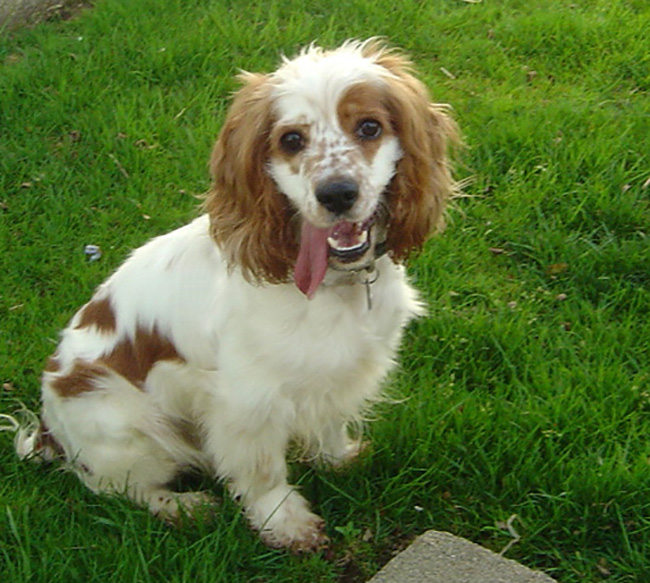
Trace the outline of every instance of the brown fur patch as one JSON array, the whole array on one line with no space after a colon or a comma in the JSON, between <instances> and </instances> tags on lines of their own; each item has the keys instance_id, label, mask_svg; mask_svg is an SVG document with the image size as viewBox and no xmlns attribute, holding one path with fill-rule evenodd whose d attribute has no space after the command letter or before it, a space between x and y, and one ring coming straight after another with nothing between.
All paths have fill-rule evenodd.
<instances>
[{"instance_id":1,"label":"brown fur patch","mask_svg":"<svg viewBox=\"0 0 650 583\"><path fill-rule=\"evenodd\" d=\"M53 373L57 372L61 369L61 365L58 357L58 353L56 351L48 360L43 371Z\"/></svg>"},{"instance_id":2,"label":"brown fur patch","mask_svg":"<svg viewBox=\"0 0 650 583\"><path fill-rule=\"evenodd\" d=\"M127 338L118 343L111 352L92 362L77 360L69 373L58 377L52 381L51 386L61 397L71 398L97 389L97 381L109 375L111 371L117 373L136 386L141 388L153 366L158 362L164 360L173 360L184 362L183 358L179 355L174 345L154 328L150 331L137 327L134 339ZM60 366L55 354L48 363L47 372L59 372Z\"/></svg>"},{"instance_id":3,"label":"brown fur patch","mask_svg":"<svg viewBox=\"0 0 650 583\"><path fill-rule=\"evenodd\" d=\"M146 330L140 327L136 329L134 339L126 338L117 344L111 352L100 359L101 363L113 370L137 386L142 386L150 370L160 360L171 360L184 361L177 351L175 347L168 339L161 335L155 327L151 330Z\"/></svg>"},{"instance_id":4,"label":"brown fur patch","mask_svg":"<svg viewBox=\"0 0 650 583\"><path fill-rule=\"evenodd\" d=\"M86 362L78 360L68 374L61 376L52 381L51 386L61 397L68 398L79 396L80 394L96 390L97 386L97 381L106 376L108 372L106 368L100 364L92 362Z\"/></svg>"},{"instance_id":5,"label":"brown fur patch","mask_svg":"<svg viewBox=\"0 0 650 583\"><path fill-rule=\"evenodd\" d=\"M448 143L457 141L456 125L448 115L446 107L432 103L426 87L412 75L412 64L403 55L385 48L381 43L369 43L365 48L365 53L391 74L386 77L387 87L383 102L389 113L393 130L399 138L404 154L397 166L397 170L387 194L390 217L387 244L391 257L396 260L402 260L421 248L428 237L442 225L445 203L455 190L447 153Z\"/></svg>"},{"instance_id":6,"label":"brown fur patch","mask_svg":"<svg viewBox=\"0 0 650 583\"><path fill-rule=\"evenodd\" d=\"M270 150L270 134L275 120L271 105L271 85L266 75L245 74L240 77L245 84L236 95L213 151L211 160L212 186L206 198L204 208L210 216L211 234L224 252L230 266L238 265L249 280L276 283L289 281L290 269L298 255L295 227L291 219L294 213L285 196L280 193L266 169Z\"/></svg>"},{"instance_id":7,"label":"brown fur patch","mask_svg":"<svg viewBox=\"0 0 650 583\"><path fill-rule=\"evenodd\" d=\"M78 329L93 326L101 332L108 333L113 333L116 329L116 318L109 298L92 300L83 307L80 313L80 318L76 328Z\"/></svg>"},{"instance_id":8,"label":"brown fur patch","mask_svg":"<svg viewBox=\"0 0 650 583\"><path fill-rule=\"evenodd\" d=\"M382 137L393 133L391 128L389 112L383 103L383 89L367 84L359 84L351 87L343 96L339 102L337 112L341 127L352 140L359 144L365 158L370 164L382 142ZM369 118L377 121L382 125L383 131L382 135L376 139L362 139L357 136L356 131L360 123Z\"/></svg>"}]
</instances>

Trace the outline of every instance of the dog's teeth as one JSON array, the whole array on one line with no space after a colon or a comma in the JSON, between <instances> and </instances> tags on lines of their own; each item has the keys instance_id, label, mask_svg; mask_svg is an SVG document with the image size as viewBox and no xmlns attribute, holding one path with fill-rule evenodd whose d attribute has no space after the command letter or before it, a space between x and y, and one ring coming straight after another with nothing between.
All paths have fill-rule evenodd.
<instances>
[{"instance_id":1,"label":"dog's teeth","mask_svg":"<svg viewBox=\"0 0 650 583\"><path fill-rule=\"evenodd\" d=\"M349 248L340 245L337 240L332 237L328 237L327 241L330 247L337 250L345 250Z\"/></svg>"},{"instance_id":2,"label":"dog's teeth","mask_svg":"<svg viewBox=\"0 0 650 583\"><path fill-rule=\"evenodd\" d=\"M351 246L344 246L339 243L334 237L328 237L327 240L329 246L338 251L348 251L358 249L366 243L368 239L368 231L363 231L359 236L356 243Z\"/></svg>"}]
</instances>

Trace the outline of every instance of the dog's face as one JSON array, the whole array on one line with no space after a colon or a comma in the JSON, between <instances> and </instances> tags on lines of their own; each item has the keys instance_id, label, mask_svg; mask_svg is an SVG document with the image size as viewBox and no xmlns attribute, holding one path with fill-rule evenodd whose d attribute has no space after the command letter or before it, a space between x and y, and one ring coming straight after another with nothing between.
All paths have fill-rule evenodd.
<instances>
[{"instance_id":1,"label":"dog's face","mask_svg":"<svg viewBox=\"0 0 650 583\"><path fill-rule=\"evenodd\" d=\"M274 108L277 118L270 135L270 154L269 171L280 191L289 199L301 218L299 253L294 271L297 284L308 296L312 295L322 280L326 266L341 270L359 270L374 262L377 243L384 243L386 217L384 196L395 173L397 164L403 153L384 100L387 87L376 65L365 59L357 58L356 62L340 58L316 59L310 54L305 54L286 65L275 74L273 93Z\"/></svg>"},{"instance_id":2,"label":"dog's face","mask_svg":"<svg viewBox=\"0 0 650 583\"><path fill-rule=\"evenodd\" d=\"M371 85L359 84L340 90L341 96L334 94L335 104L318 103L314 100L324 88L311 86L307 93L279 96L276 102L279 119L271 134L271 152L269 170L276 183L300 214L305 229L313 236L325 229L329 264L340 269L357 268L371 261L381 221L386 217L381 211L385 193L395 173L397 163L402 156L402 149L392 126L389 113L381 99L382 90ZM332 109L332 114L324 116L321 111Z\"/></svg>"},{"instance_id":3,"label":"dog's face","mask_svg":"<svg viewBox=\"0 0 650 583\"><path fill-rule=\"evenodd\" d=\"M292 269L297 286L311 298L329 269L360 270L372 264L380 244L398 261L414 249L419 248L439 219L452 183L446 164L445 144L453 126L441 109L430 104L425 87L410 74L408 61L372 43L349 43L334 52L311 47L270 75L244 74L245 85L236 98L215 149L212 162L214 185L206 206L211 216L213 234L232 262L263 281L284 281Z\"/></svg>"}]
</instances>

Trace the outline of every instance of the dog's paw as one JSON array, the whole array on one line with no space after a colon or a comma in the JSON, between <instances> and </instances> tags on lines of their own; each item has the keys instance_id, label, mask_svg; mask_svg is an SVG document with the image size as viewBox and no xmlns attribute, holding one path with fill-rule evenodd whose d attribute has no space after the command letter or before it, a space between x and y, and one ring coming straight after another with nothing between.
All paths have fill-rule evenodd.
<instances>
[{"instance_id":1,"label":"dog's paw","mask_svg":"<svg viewBox=\"0 0 650 583\"><path fill-rule=\"evenodd\" d=\"M260 533L260 537L265 544L273 548L285 548L295 553L306 553L319 551L327 547L329 540L325 533L325 521L317 515L310 512L308 517L301 517L299 521L294 518L281 524L275 524L271 527L267 526Z\"/></svg>"},{"instance_id":2,"label":"dog's paw","mask_svg":"<svg viewBox=\"0 0 650 583\"><path fill-rule=\"evenodd\" d=\"M159 491L152 494L149 498L148 503L150 511L158 517L172 524L181 524L186 520L191 519L202 520L209 519L212 515L217 504L217 500L210 494L206 492L183 492Z\"/></svg>"},{"instance_id":3,"label":"dog's paw","mask_svg":"<svg viewBox=\"0 0 650 583\"><path fill-rule=\"evenodd\" d=\"M329 540L324 531L325 523L323 519L309 510L308 504L304 498L289 486L276 488L259 498L248 509L248 515L253 527L260 532L260 536L264 543L273 548L286 548L296 553L313 552L321 549L327 546Z\"/></svg>"}]
</instances>

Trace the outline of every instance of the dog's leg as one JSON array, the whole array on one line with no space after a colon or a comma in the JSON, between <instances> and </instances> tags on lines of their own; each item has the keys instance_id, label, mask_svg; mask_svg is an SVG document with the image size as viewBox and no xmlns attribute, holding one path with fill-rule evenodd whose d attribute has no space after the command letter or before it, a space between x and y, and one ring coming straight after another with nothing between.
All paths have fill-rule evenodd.
<instances>
[{"instance_id":1,"label":"dog's leg","mask_svg":"<svg viewBox=\"0 0 650 583\"><path fill-rule=\"evenodd\" d=\"M98 493L124 495L138 504L148 508L151 513L164 520L175 522L185 516L197 516L206 511L208 506L214 503L214 499L208 494L203 492L173 492L168 485L182 468L164 449L148 436L141 434L134 430L112 438L103 435L100 440L87 439L83 448L75 456L67 456L73 470L90 489Z\"/></svg>"},{"instance_id":2,"label":"dog's leg","mask_svg":"<svg viewBox=\"0 0 650 583\"><path fill-rule=\"evenodd\" d=\"M329 422L323 429L319 435L311 439L318 444L313 456L318 462L334 468L339 468L354 460L363 450L367 444L359 438L351 438L347 423L338 420Z\"/></svg>"},{"instance_id":3,"label":"dog's leg","mask_svg":"<svg viewBox=\"0 0 650 583\"><path fill-rule=\"evenodd\" d=\"M257 423L248 415L237 415L231 412L228 416L219 415L209 426L206 446L211 450L219 476L226 480L233 496L242 503L252 527L258 531L266 544L273 547L286 547L298 552L318 549L328 541L323 531L324 522L320 517L310 511L308 503L287 480L287 470L285 454L289 436L286 427L278 417L270 414L263 423Z\"/></svg>"},{"instance_id":4,"label":"dog's leg","mask_svg":"<svg viewBox=\"0 0 650 583\"><path fill-rule=\"evenodd\" d=\"M125 495L138 504L146 507L153 515L174 523L185 516L192 517L207 513L208 507L216 502L212 496L204 492L173 492L168 485L181 468L167 452L147 436L134 434L131 441L104 438L101 443L88 442L78 456L70 460L74 471L91 490L100 493Z\"/></svg>"},{"instance_id":5,"label":"dog's leg","mask_svg":"<svg viewBox=\"0 0 650 583\"><path fill-rule=\"evenodd\" d=\"M323 533L325 524L323 519L309 510L309 503L297 492L294 487L284 482L268 490L264 493L254 498L243 495L243 499L247 514L252 526L259 531L263 541L271 547L285 547L296 552L304 552L317 550L325 546L328 541L327 536Z\"/></svg>"},{"instance_id":6,"label":"dog's leg","mask_svg":"<svg viewBox=\"0 0 650 583\"><path fill-rule=\"evenodd\" d=\"M185 515L199 514L206 504L212 501L208 495L200 492L176 493L167 486L183 467L187 466L189 456L185 450L181 451L182 440L174 434L174 428L151 402L151 397L118 375L107 375L96 380L94 389L72 396L63 397L53 390L49 379L44 382L42 426L48 428L48 435L62 450L68 465L91 490L100 493L123 494L161 518L174 521Z\"/></svg>"}]
</instances>

